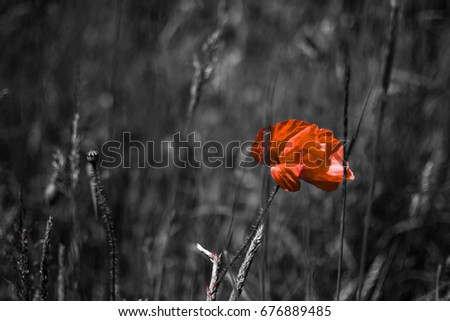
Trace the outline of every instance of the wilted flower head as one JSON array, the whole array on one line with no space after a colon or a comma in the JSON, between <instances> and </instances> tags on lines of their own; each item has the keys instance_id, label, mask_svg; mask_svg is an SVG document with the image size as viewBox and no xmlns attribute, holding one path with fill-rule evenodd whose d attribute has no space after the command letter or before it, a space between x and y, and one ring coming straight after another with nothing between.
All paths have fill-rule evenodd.
<instances>
[{"instance_id":1,"label":"wilted flower head","mask_svg":"<svg viewBox=\"0 0 450 321\"><path fill-rule=\"evenodd\" d=\"M337 189L344 176L343 159L343 147L340 141L335 138L329 129L319 129L317 125L302 121L292 119L280 122L266 129L261 129L258 133L252 147L252 155L258 162L263 163L271 167L271 174L276 183L284 190L294 192L300 189L300 179L326 191L332 191ZM347 180L354 180L354 175L347 165ZM268 147L267 152L264 147Z\"/></svg>"}]
</instances>

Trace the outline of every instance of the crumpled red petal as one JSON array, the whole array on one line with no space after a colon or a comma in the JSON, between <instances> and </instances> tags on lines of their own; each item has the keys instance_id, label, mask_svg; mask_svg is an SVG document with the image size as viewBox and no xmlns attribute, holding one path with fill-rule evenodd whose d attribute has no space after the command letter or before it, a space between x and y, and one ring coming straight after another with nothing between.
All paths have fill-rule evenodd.
<instances>
[{"instance_id":1,"label":"crumpled red petal","mask_svg":"<svg viewBox=\"0 0 450 321\"><path fill-rule=\"evenodd\" d=\"M301 186L300 180L300 176L301 170L303 166L301 165L295 165L297 166L283 164L279 164L272 167L271 172L272 177L279 186L283 189L287 191L294 192L299 190Z\"/></svg>"}]
</instances>

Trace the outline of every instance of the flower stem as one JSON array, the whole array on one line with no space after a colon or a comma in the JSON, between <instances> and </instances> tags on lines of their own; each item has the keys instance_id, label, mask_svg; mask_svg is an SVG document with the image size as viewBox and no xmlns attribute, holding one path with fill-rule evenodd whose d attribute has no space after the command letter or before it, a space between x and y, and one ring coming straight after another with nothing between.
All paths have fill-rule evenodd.
<instances>
[{"instance_id":1,"label":"flower stem","mask_svg":"<svg viewBox=\"0 0 450 321\"><path fill-rule=\"evenodd\" d=\"M216 282L215 287L213 293L217 292L217 290L223 280L224 277L228 271L237 261L239 259L250 244L256 235L261 224L263 224L264 220L267 216L269 214L271 205L279 189L279 185L278 184L268 198L265 207L260 209L259 215L257 220L250 234L236 255L231 261L228 266L224 267L222 271L220 272Z\"/></svg>"},{"instance_id":2,"label":"flower stem","mask_svg":"<svg viewBox=\"0 0 450 321\"><path fill-rule=\"evenodd\" d=\"M345 144L343 147L343 176L342 199L342 209L340 221L340 245L339 252L338 271L337 282L336 297L336 301L339 301L341 284L342 268L343 255L344 245L345 223L346 210L347 190L347 149ZM347 143L348 133L348 115L349 93L349 87L351 74L350 69L350 65L347 58L346 64L345 83L345 90L344 113L344 143Z\"/></svg>"}]
</instances>

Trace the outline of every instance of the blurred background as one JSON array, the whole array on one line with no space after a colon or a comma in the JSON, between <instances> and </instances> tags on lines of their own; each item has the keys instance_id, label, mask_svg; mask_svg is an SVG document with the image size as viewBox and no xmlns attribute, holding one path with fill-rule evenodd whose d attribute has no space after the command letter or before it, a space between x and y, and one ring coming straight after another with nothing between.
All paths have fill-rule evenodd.
<instances>
[{"instance_id":1,"label":"blurred background","mask_svg":"<svg viewBox=\"0 0 450 321\"><path fill-rule=\"evenodd\" d=\"M217 1L198 0L150 1L138 0L118 1L1 0L0 9L0 300L18 299L19 213L24 213L23 226L28 229L31 292L38 288L40 252L48 215L55 217L49 261L49 299L57 300L58 244L65 245L65 298L73 300L103 300L108 298L108 247L101 220L94 216L84 154L111 139L121 140L123 131L131 132L134 140L161 142L186 126L194 57L221 21ZM200 141L252 141L260 128L289 118L302 119L332 130L336 137L343 140L344 69L345 48L348 48L351 71L349 115L349 135L354 134L369 88L373 87L350 164L357 179L348 184L346 229L341 299L355 300L365 213L370 181L371 155L384 55L388 41L391 1L322 0L318 1L229 0L220 47L214 54L214 71L204 86L190 126ZM396 51L377 160L373 213L369 232L364 299L393 300L433 299L437 278L442 296L448 295L450 242L450 168L450 92L450 3L445 0L413 0L403 3L396 41ZM230 258L242 243L272 183L267 168L174 169L140 168L100 170L116 230L119 258L119 297L128 300L204 300L212 264L194 248L197 242L212 252L228 252ZM298 193L279 192L272 208L268 233L251 269L242 298L256 300L333 300L336 288L341 204L341 191L328 193L304 183ZM52 159L56 147L66 155L70 154L73 117L78 110L81 141L81 173L75 196L79 254L74 254L70 244L73 236L68 197L60 195L49 205L44 194L53 174ZM219 299L228 299L231 283L226 279L219 292ZM160 150L161 156L172 151Z\"/></svg>"}]
</instances>

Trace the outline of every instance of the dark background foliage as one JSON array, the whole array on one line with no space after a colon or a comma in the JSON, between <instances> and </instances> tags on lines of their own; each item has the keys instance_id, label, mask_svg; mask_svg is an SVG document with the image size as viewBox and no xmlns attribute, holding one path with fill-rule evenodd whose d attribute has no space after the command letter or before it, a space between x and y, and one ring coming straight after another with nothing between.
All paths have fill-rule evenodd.
<instances>
[{"instance_id":1,"label":"dark background foliage","mask_svg":"<svg viewBox=\"0 0 450 321\"><path fill-rule=\"evenodd\" d=\"M76 216L80 226L80 260L75 269L70 250L71 226L67 197L61 196L52 206L45 203L44 191L52 173L51 160L56 146L66 154L70 152L71 122L78 107L80 116L81 148L83 154L110 139L121 140L122 132L131 131L133 140L161 142L184 128L193 70L192 57L217 26L217 2L204 0L148 1L139 0L113 1L1 0L0 11L0 299L17 299L18 212L25 209L25 225L29 232L32 289L38 284L39 256L48 214L55 218L51 243L49 299L56 299L57 243L66 245L67 299L106 300L108 279L105 231L94 215L82 155L82 173L76 196ZM349 162L357 179L348 185L348 205L344 254L343 299L354 299L360 259L363 223L370 180L371 154L384 54L389 33L390 1L314 1L230 0L227 25L212 77L205 86L192 126L198 138L226 143L232 140L250 141L263 126L290 118L302 119L332 130L339 139L343 135L344 50L347 46L352 71L349 113L350 136L355 131L369 87L373 88L356 147ZM399 23L397 47L377 162L375 197L370 231L367 266L380 286L379 300L414 300L434 291L437 267L443 265L441 284L449 281L444 264L450 253L450 209L447 201L450 190L450 112L449 108L450 6L446 0L406 0ZM186 169L180 172L175 203L170 200L176 169L131 168L101 169L107 197L112 209L119 247L120 295L124 299L203 300L210 275L210 263L194 249L197 242L213 251L225 251L231 223L233 234L229 252L237 250L263 201L268 168ZM327 193L305 183L298 193L280 192L272 208L269 233L248 278L244 299L299 300L332 299L335 291L339 242L340 192ZM218 298L227 298L231 286L227 282ZM169 229L163 228L169 214L174 216ZM20 189L23 194L23 207L19 201ZM368 299L374 289L368 285Z\"/></svg>"}]
</instances>

